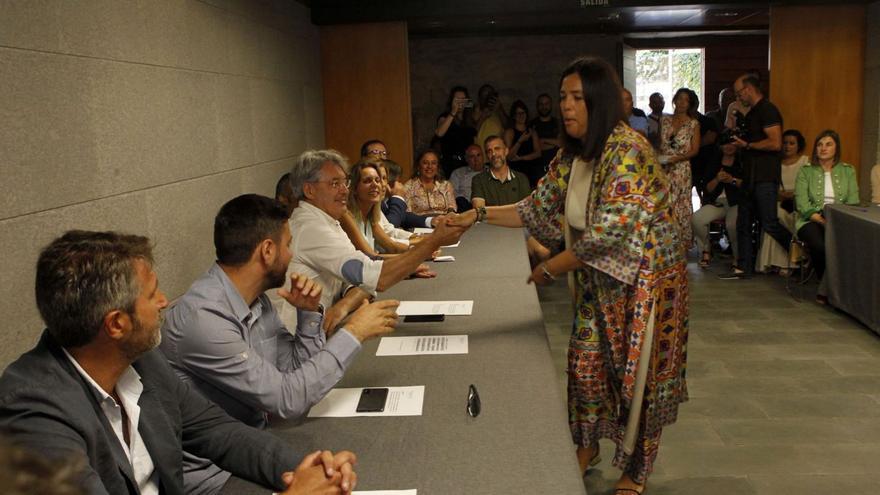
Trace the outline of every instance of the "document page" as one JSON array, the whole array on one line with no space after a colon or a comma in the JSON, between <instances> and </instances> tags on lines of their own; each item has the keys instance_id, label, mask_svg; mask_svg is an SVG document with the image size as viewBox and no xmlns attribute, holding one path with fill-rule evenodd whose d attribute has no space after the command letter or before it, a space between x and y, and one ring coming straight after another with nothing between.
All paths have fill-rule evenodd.
<instances>
[{"instance_id":1,"label":"document page","mask_svg":"<svg viewBox=\"0 0 880 495\"><path fill-rule=\"evenodd\" d=\"M457 315L472 315L474 300L468 300L464 301L401 301L396 313L401 316L414 315L429 315L434 314Z\"/></svg>"},{"instance_id":2,"label":"document page","mask_svg":"<svg viewBox=\"0 0 880 495\"><path fill-rule=\"evenodd\" d=\"M439 335L437 336L383 337L380 341L376 354L378 356L430 355L441 354L468 354L468 335Z\"/></svg>"},{"instance_id":3,"label":"document page","mask_svg":"<svg viewBox=\"0 0 880 495\"><path fill-rule=\"evenodd\" d=\"M450 255L441 255L443 256L438 256L433 258L432 261L437 262L451 262L455 261L455 257Z\"/></svg>"},{"instance_id":4,"label":"document page","mask_svg":"<svg viewBox=\"0 0 880 495\"><path fill-rule=\"evenodd\" d=\"M433 233L434 229L432 228L428 228L418 227L413 229L414 234L429 234Z\"/></svg>"},{"instance_id":5,"label":"document page","mask_svg":"<svg viewBox=\"0 0 880 495\"><path fill-rule=\"evenodd\" d=\"M367 416L421 416L424 396L425 386L407 386L403 387L387 387L389 391L384 410L383 412L356 412L357 407L363 388L341 388L333 389L319 402L311 408L308 417L344 417Z\"/></svg>"}]
</instances>

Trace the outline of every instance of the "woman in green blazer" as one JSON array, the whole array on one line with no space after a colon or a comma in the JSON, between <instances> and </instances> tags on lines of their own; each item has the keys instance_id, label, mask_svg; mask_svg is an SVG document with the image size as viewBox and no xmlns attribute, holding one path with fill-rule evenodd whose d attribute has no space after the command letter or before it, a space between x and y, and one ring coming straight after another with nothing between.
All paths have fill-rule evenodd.
<instances>
[{"instance_id":1,"label":"woman in green blazer","mask_svg":"<svg viewBox=\"0 0 880 495\"><path fill-rule=\"evenodd\" d=\"M840 161L841 148L839 134L832 130L825 130L819 134L815 140L811 162L801 168L796 179L795 196L797 214L796 227L798 238L805 243L810 254L812 263L820 279L824 275L825 265L825 246L824 237L825 225L824 208L828 203L859 204L859 194L855 169L852 165Z\"/></svg>"}]
</instances>

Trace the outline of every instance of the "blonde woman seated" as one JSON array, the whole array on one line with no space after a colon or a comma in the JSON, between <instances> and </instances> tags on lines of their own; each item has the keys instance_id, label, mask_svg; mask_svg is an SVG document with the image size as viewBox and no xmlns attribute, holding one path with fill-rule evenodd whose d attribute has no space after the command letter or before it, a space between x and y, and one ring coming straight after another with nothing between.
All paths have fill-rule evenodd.
<instances>
[{"instance_id":1,"label":"blonde woman seated","mask_svg":"<svg viewBox=\"0 0 880 495\"><path fill-rule=\"evenodd\" d=\"M416 162L414 176L404 184L405 198L409 211L419 215L440 215L457 211L455 196L452 184L444 178L439 168L439 159L437 153L432 150L426 150L420 154Z\"/></svg>"},{"instance_id":2,"label":"blonde woman seated","mask_svg":"<svg viewBox=\"0 0 880 495\"><path fill-rule=\"evenodd\" d=\"M706 187L703 197L704 205L692 215L692 226L696 243L702 254L699 264L700 268L708 268L711 261L711 248L709 238L709 224L714 221L724 219L728 236L733 252L737 252L736 228L737 216L737 202L742 181L743 171L734 144L728 142L720 146L722 156L713 159L708 165L705 178Z\"/></svg>"},{"instance_id":3,"label":"blonde woman seated","mask_svg":"<svg viewBox=\"0 0 880 495\"><path fill-rule=\"evenodd\" d=\"M380 253L401 253L408 250L412 233L396 228L385 218L381 210L381 202L385 195L387 186L380 176L380 164L363 160L354 165L349 173L350 183L346 215L339 221L356 248L371 256L376 256Z\"/></svg>"},{"instance_id":4,"label":"blonde woman seated","mask_svg":"<svg viewBox=\"0 0 880 495\"><path fill-rule=\"evenodd\" d=\"M790 129L783 133L781 174L781 182L777 200L777 216L781 225L795 235L795 225L796 215L794 208L795 182L800 168L808 163L809 159L802 154L805 148L805 138L798 130ZM780 246L774 238L765 232L762 237L756 268L758 272L778 271L782 275L787 275L790 267L787 247Z\"/></svg>"},{"instance_id":5,"label":"blonde woman seated","mask_svg":"<svg viewBox=\"0 0 880 495\"><path fill-rule=\"evenodd\" d=\"M826 130L819 134L815 141L810 165L801 168L796 179L795 198L797 215L796 224L798 238L804 242L810 254L810 260L820 280L823 276L826 264L825 254L825 222L824 209L826 205L835 203L853 205L859 204L859 193L855 169L852 165L840 161L841 149L839 134L832 130ZM821 304L827 303L827 298L821 294L816 299Z\"/></svg>"}]
</instances>

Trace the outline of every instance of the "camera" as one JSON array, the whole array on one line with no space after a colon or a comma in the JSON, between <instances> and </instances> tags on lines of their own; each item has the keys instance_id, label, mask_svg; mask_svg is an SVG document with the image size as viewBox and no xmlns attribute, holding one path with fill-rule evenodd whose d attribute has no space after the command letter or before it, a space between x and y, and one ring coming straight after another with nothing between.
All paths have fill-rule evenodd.
<instances>
[{"instance_id":1,"label":"camera","mask_svg":"<svg viewBox=\"0 0 880 495\"><path fill-rule=\"evenodd\" d=\"M723 145L728 144L734 141L734 138L744 139L748 132L748 128L745 115L740 112L735 110L733 113L735 121L735 124L733 128L727 128L721 133L719 143Z\"/></svg>"}]
</instances>

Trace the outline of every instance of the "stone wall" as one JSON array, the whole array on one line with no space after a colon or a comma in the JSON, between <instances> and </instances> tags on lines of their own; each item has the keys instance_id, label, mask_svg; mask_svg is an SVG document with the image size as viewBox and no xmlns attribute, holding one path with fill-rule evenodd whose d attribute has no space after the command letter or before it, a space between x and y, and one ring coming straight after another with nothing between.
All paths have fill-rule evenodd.
<instances>
[{"instance_id":1,"label":"stone wall","mask_svg":"<svg viewBox=\"0 0 880 495\"><path fill-rule=\"evenodd\" d=\"M13 0L0 3L0 114L4 123L0 133L0 189L0 310L5 322L0 341L0 369L33 344L43 328L33 298L34 263L42 246L68 229L119 230L148 235L156 242L157 271L163 288L170 298L180 295L213 260L212 219L221 204L244 191L273 195L275 182L304 148L322 146L324 137L318 29L311 25L309 9L296 2L236 0L135 0L41 1Z\"/></svg>"}]
</instances>

